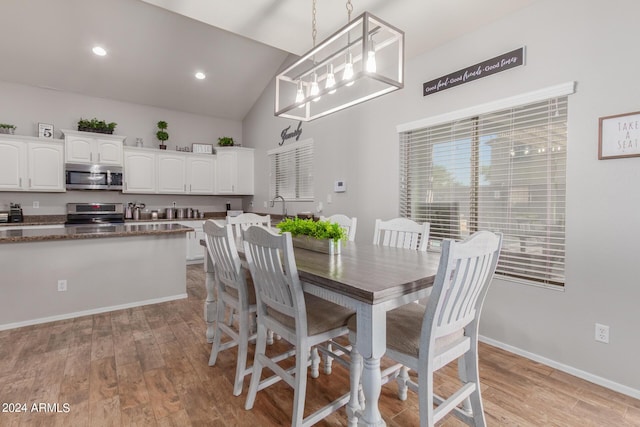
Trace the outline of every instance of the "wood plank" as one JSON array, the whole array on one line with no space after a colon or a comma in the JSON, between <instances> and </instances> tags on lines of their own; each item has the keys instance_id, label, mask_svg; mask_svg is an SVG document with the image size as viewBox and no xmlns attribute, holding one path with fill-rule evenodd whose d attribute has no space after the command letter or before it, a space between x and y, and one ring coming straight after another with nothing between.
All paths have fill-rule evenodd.
<instances>
[{"instance_id":1,"label":"wood plank","mask_svg":"<svg viewBox=\"0 0 640 427\"><path fill-rule=\"evenodd\" d=\"M165 368L159 368L144 372L145 381L149 395L149 401L152 408L157 419L163 418L173 413L184 409L180 401L180 399L171 381L168 376Z\"/></svg>"},{"instance_id":2,"label":"wood plank","mask_svg":"<svg viewBox=\"0 0 640 427\"><path fill-rule=\"evenodd\" d=\"M118 382L115 361L115 356L105 358L91 361L90 372L90 400L92 408L94 402L110 399L118 394Z\"/></svg>"},{"instance_id":3,"label":"wood plank","mask_svg":"<svg viewBox=\"0 0 640 427\"><path fill-rule=\"evenodd\" d=\"M149 395L147 390L144 375L140 363L136 362L125 365L118 365L116 369L118 380L118 387L120 399L120 405L123 410L140 406L149 402Z\"/></svg>"}]
</instances>

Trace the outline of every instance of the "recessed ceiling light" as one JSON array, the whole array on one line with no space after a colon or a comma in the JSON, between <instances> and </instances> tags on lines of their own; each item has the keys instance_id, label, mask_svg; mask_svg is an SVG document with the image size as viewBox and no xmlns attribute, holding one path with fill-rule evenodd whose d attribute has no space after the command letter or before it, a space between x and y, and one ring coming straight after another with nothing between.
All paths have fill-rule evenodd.
<instances>
[{"instance_id":1,"label":"recessed ceiling light","mask_svg":"<svg viewBox=\"0 0 640 427\"><path fill-rule=\"evenodd\" d=\"M205 79L206 77L206 75L202 72L196 72L195 75L196 78L200 80Z\"/></svg>"},{"instance_id":2,"label":"recessed ceiling light","mask_svg":"<svg viewBox=\"0 0 640 427\"><path fill-rule=\"evenodd\" d=\"M99 46L95 46L92 50L94 54L98 55L99 56L105 56L107 53L107 51L103 48Z\"/></svg>"}]
</instances>

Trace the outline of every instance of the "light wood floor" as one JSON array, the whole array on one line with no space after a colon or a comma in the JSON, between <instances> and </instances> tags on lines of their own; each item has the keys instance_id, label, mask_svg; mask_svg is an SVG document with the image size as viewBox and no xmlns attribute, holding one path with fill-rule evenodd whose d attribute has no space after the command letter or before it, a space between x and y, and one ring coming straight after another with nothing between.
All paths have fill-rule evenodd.
<instances>
[{"instance_id":1,"label":"light wood floor","mask_svg":"<svg viewBox=\"0 0 640 427\"><path fill-rule=\"evenodd\" d=\"M0 400L4 410L9 409L5 404L26 403L27 413L0 412L0 426L213 426L245 426L258 427L290 425L292 390L283 382L258 393L254 410L244 411L248 377L243 395L235 398L232 394L232 380L235 369L235 349L222 352L215 367L207 366L210 348L205 339L205 324L203 320L204 277L200 264L188 268L188 299L0 332ZM488 426L640 426L640 401L628 397L488 345L481 345L480 355L484 405ZM348 373L335 363L333 375L308 380L306 415L348 390ZM412 392L406 402L397 401L395 383L383 387L381 410L390 427L418 426L417 397ZM452 367L437 377L438 387L444 393L451 388L456 371ZM69 412L31 412L32 403L59 403L59 411L65 411L64 403L68 404ZM324 426L346 426L346 416L343 409L317 425ZM449 416L441 424L446 426L463 425ZM284 347L286 343L278 342L275 347Z\"/></svg>"}]
</instances>

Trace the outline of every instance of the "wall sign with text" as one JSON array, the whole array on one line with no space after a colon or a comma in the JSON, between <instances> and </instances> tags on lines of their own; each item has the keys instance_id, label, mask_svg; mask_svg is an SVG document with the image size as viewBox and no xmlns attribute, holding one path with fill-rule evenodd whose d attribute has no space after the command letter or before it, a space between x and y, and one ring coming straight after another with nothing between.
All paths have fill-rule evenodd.
<instances>
[{"instance_id":1,"label":"wall sign with text","mask_svg":"<svg viewBox=\"0 0 640 427\"><path fill-rule=\"evenodd\" d=\"M291 125L286 128L282 130L280 137L281 137L281 142L277 145L281 146L284 144L287 139L295 138L296 141L298 141L302 133L302 121L299 121L298 125L296 129L290 132L291 126Z\"/></svg>"},{"instance_id":2,"label":"wall sign with text","mask_svg":"<svg viewBox=\"0 0 640 427\"><path fill-rule=\"evenodd\" d=\"M600 160L605 159L609 159L640 156L640 112L636 112L604 117L599 118L599 144L598 157Z\"/></svg>"},{"instance_id":3,"label":"wall sign with text","mask_svg":"<svg viewBox=\"0 0 640 427\"><path fill-rule=\"evenodd\" d=\"M466 83L504 71L524 64L525 60L525 46L512 51L470 66L428 82L423 83L423 96L430 95Z\"/></svg>"}]
</instances>

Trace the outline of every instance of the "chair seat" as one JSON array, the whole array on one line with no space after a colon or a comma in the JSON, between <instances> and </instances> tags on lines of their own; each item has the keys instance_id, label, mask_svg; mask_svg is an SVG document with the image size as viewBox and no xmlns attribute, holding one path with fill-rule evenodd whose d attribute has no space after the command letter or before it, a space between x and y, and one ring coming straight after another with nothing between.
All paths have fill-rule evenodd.
<instances>
[{"instance_id":1,"label":"chair seat","mask_svg":"<svg viewBox=\"0 0 640 427\"><path fill-rule=\"evenodd\" d=\"M354 315L354 311L318 297L305 293L305 302L307 314L308 332L308 336L320 334L340 327L346 326L348 319ZM270 316L288 328L295 330L295 319L273 310L268 310Z\"/></svg>"},{"instance_id":2,"label":"chair seat","mask_svg":"<svg viewBox=\"0 0 640 427\"><path fill-rule=\"evenodd\" d=\"M249 305L256 305L256 297L255 290L252 278L249 270L245 270L246 272L246 277L247 289ZM225 286L225 291L232 296L237 299L239 298L238 291L234 288L229 286Z\"/></svg>"},{"instance_id":3,"label":"chair seat","mask_svg":"<svg viewBox=\"0 0 640 427\"><path fill-rule=\"evenodd\" d=\"M418 358L419 356L420 339L424 314L426 306L420 304L410 303L390 311L387 314L387 348L413 357ZM436 354L440 350L446 348L464 336L464 330L461 329L453 333L436 339ZM357 328L356 315L348 320L348 327L352 332L357 332Z\"/></svg>"}]
</instances>

